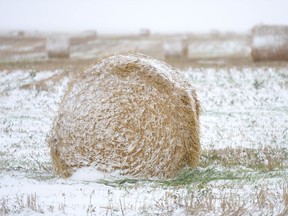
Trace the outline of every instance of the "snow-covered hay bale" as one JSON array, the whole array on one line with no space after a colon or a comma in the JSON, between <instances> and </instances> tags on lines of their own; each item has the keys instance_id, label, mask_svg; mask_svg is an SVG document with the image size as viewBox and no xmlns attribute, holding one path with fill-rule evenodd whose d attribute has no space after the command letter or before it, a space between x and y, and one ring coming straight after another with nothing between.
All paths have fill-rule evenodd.
<instances>
[{"instance_id":1,"label":"snow-covered hay bale","mask_svg":"<svg viewBox=\"0 0 288 216\"><path fill-rule=\"evenodd\" d=\"M166 38L163 42L163 46L165 57L166 58L173 58L187 57L188 50L188 46L186 37L173 37L171 38Z\"/></svg>"},{"instance_id":2,"label":"snow-covered hay bale","mask_svg":"<svg viewBox=\"0 0 288 216\"><path fill-rule=\"evenodd\" d=\"M49 58L69 58L70 54L70 38L64 35L54 35L52 36L47 38L46 41L46 50Z\"/></svg>"},{"instance_id":3,"label":"snow-covered hay bale","mask_svg":"<svg viewBox=\"0 0 288 216\"><path fill-rule=\"evenodd\" d=\"M252 50L251 54L254 61L283 61L283 60L287 61L288 59L288 26L279 26L259 25L261 26L257 26L252 29Z\"/></svg>"},{"instance_id":4,"label":"snow-covered hay bale","mask_svg":"<svg viewBox=\"0 0 288 216\"><path fill-rule=\"evenodd\" d=\"M110 173L114 171L119 174L137 177L157 177L162 178L175 176L182 168L196 165L200 154L199 131L199 119L200 105L194 89L182 79L178 72L165 63L140 54L132 54L128 55L118 55L109 57L102 60L97 64L79 75L75 80L71 82L61 104L48 140L55 169L62 177L69 177L77 168L91 166L100 171Z\"/></svg>"}]
</instances>

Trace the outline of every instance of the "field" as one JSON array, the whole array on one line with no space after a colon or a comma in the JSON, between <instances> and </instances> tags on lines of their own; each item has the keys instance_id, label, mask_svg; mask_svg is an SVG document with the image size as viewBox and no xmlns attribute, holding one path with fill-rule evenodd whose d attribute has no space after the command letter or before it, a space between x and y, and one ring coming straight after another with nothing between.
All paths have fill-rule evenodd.
<instances>
[{"instance_id":1,"label":"field","mask_svg":"<svg viewBox=\"0 0 288 216\"><path fill-rule=\"evenodd\" d=\"M249 37L245 35L212 35L189 35L189 58L170 58L165 60L181 71L186 80L196 88L203 110L201 117L201 135L202 153L199 166L194 169L184 170L177 178L164 180L152 179L135 179L127 177L106 175L95 171L91 168L84 168L75 173L71 178L65 180L58 177L53 170L46 139L67 84L75 74L83 70L101 57L113 53L138 51L164 60L162 46L163 36L159 35L147 37L125 36L105 36L94 38L75 36L71 40L71 51L69 59L48 59L45 52L45 41L42 36L32 36L0 37L0 195L0 215L186 215L288 215L288 62L275 62L253 63L250 57Z\"/></svg>"}]
</instances>

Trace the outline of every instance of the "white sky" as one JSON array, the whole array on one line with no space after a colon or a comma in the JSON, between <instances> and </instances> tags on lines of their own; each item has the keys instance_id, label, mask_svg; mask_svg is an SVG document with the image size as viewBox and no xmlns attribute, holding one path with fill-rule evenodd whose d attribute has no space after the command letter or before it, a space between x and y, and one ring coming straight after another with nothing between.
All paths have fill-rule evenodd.
<instances>
[{"instance_id":1,"label":"white sky","mask_svg":"<svg viewBox=\"0 0 288 216\"><path fill-rule=\"evenodd\" d=\"M261 23L270 24L284 24L288 25L288 0L179 0L74 0L0 0L0 30L15 30L19 29L26 30L55 31L73 31L96 30L100 33L137 33L140 28L149 28L153 33L160 32L207 32L212 30L227 31L235 31L239 32L248 31L253 25Z\"/></svg>"}]
</instances>

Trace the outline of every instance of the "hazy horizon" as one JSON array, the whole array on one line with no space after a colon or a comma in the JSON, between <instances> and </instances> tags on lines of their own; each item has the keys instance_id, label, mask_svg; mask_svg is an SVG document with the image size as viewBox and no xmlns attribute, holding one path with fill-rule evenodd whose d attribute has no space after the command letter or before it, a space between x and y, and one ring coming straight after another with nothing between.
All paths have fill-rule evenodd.
<instances>
[{"instance_id":1,"label":"hazy horizon","mask_svg":"<svg viewBox=\"0 0 288 216\"><path fill-rule=\"evenodd\" d=\"M6 30L9 31L13 30L46 31L76 31L95 30L100 33L135 33L144 28L150 29L154 33L193 32L209 32L214 30L223 31L245 32L250 30L255 24L273 24L288 25L288 12L287 14L288 3L283 0L270 1L258 0L251 1L245 0L240 1L218 0L204 0L200 1L178 0L157 1L149 0L144 1L130 0L112 0L102 1L98 0L94 1L90 0L81 1L77 0L52 0L48 1L30 0L0 0L0 31Z\"/></svg>"}]
</instances>

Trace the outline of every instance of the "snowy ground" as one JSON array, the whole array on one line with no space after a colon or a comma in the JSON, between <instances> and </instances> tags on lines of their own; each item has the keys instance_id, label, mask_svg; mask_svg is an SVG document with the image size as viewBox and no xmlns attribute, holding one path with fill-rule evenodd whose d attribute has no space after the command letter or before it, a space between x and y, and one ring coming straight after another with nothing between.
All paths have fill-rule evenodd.
<instances>
[{"instance_id":1,"label":"snowy ground","mask_svg":"<svg viewBox=\"0 0 288 216\"><path fill-rule=\"evenodd\" d=\"M274 67L253 65L242 67L200 67L183 70L183 75L196 87L203 109L201 120L201 140L203 151L199 167L193 170L186 170L177 179L165 180L141 180L93 175L90 169L83 169L65 181L54 175L47 145L45 139L48 133L69 78L65 77L45 91L40 88L23 88L23 86L40 82L62 71L61 70L45 71L24 70L0 71L0 215L63 215L229 215L288 215L288 209L288 98L288 69L284 66Z\"/></svg>"}]
</instances>

